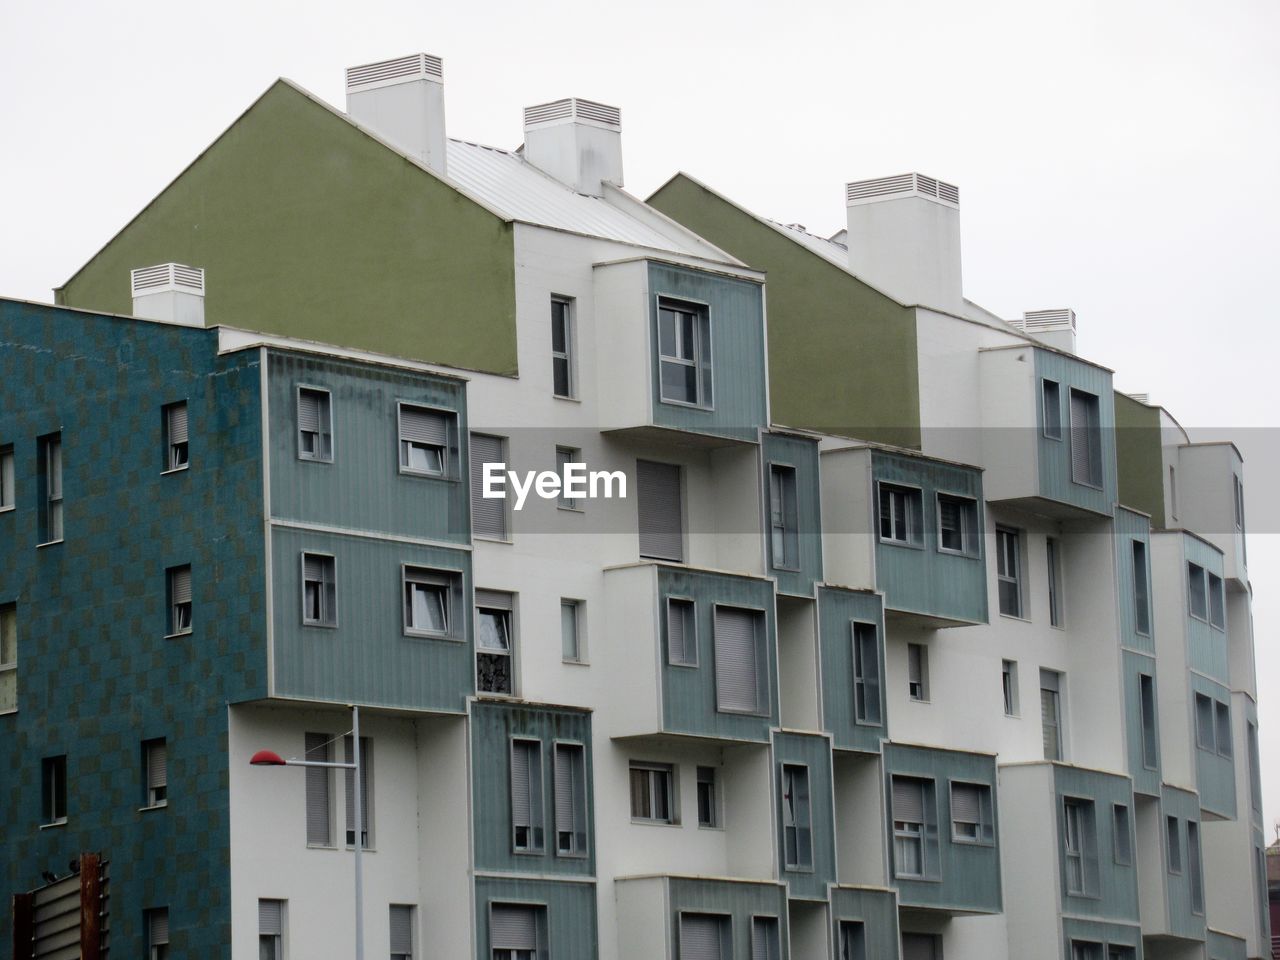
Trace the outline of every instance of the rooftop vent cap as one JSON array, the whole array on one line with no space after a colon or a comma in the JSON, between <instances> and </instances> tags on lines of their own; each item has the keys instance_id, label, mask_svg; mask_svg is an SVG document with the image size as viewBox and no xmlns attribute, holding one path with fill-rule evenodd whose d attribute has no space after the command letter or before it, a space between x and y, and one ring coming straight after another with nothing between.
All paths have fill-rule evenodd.
<instances>
[{"instance_id":1,"label":"rooftop vent cap","mask_svg":"<svg viewBox=\"0 0 1280 960\"><path fill-rule=\"evenodd\" d=\"M1054 309L1024 312L1021 322L1017 324L1020 328L1029 333L1045 330L1068 329L1074 332L1076 328L1076 316L1073 310L1069 308Z\"/></svg>"},{"instance_id":2,"label":"rooftop vent cap","mask_svg":"<svg viewBox=\"0 0 1280 960\"><path fill-rule=\"evenodd\" d=\"M852 182L846 185L846 202L848 206L875 202L886 199L909 196L919 196L954 207L959 206L957 186L919 173L908 173L899 175Z\"/></svg>"},{"instance_id":3,"label":"rooftop vent cap","mask_svg":"<svg viewBox=\"0 0 1280 960\"><path fill-rule=\"evenodd\" d=\"M1140 393L1127 393L1126 396L1138 402L1146 405L1150 405L1149 393L1142 392Z\"/></svg>"},{"instance_id":4,"label":"rooftop vent cap","mask_svg":"<svg viewBox=\"0 0 1280 960\"><path fill-rule=\"evenodd\" d=\"M566 98L524 108L524 124L526 129L572 122L583 123L611 130L620 130L620 108L580 98Z\"/></svg>"},{"instance_id":5,"label":"rooftop vent cap","mask_svg":"<svg viewBox=\"0 0 1280 960\"><path fill-rule=\"evenodd\" d=\"M167 263L131 270L131 290L134 297L150 294L166 292L178 292L203 297L205 292L205 273L203 269L175 263Z\"/></svg>"},{"instance_id":6,"label":"rooftop vent cap","mask_svg":"<svg viewBox=\"0 0 1280 960\"><path fill-rule=\"evenodd\" d=\"M413 80L426 80L438 83L443 83L442 58L425 53L417 53L406 56L347 68L346 72L347 92L369 90Z\"/></svg>"}]
</instances>

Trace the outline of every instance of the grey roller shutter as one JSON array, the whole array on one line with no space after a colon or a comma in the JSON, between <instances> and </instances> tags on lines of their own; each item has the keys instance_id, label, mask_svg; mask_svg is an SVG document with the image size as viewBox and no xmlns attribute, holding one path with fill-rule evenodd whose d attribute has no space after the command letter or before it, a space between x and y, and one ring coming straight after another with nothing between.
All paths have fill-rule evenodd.
<instances>
[{"instance_id":1,"label":"grey roller shutter","mask_svg":"<svg viewBox=\"0 0 1280 960\"><path fill-rule=\"evenodd\" d=\"M319 433L319 400L317 394L311 391L301 390L298 395L298 427L301 432L308 433Z\"/></svg>"},{"instance_id":2,"label":"grey roller shutter","mask_svg":"<svg viewBox=\"0 0 1280 960\"><path fill-rule=\"evenodd\" d=\"M751 611L724 607L718 607L715 614L715 637L717 708L723 710L757 712L760 708L758 687L757 648L757 614Z\"/></svg>"},{"instance_id":3,"label":"grey roller shutter","mask_svg":"<svg viewBox=\"0 0 1280 960\"><path fill-rule=\"evenodd\" d=\"M307 581L322 582L324 577L325 562L327 558L316 555L306 554L304 557L304 579Z\"/></svg>"},{"instance_id":4,"label":"grey roller shutter","mask_svg":"<svg viewBox=\"0 0 1280 960\"><path fill-rule=\"evenodd\" d=\"M530 764L533 751L528 743L515 741L512 747L511 772L512 780L512 811L513 827L529 827L531 823L530 796Z\"/></svg>"},{"instance_id":5,"label":"grey roller shutter","mask_svg":"<svg viewBox=\"0 0 1280 960\"><path fill-rule=\"evenodd\" d=\"M305 775L306 820L307 844L327 846L332 845L331 782L330 769L307 767ZM330 738L325 733L305 733L305 759L309 761L331 762Z\"/></svg>"},{"instance_id":6,"label":"grey roller shutter","mask_svg":"<svg viewBox=\"0 0 1280 960\"><path fill-rule=\"evenodd\" d=\"M575 768L577 764L578 748L570 745L557 745L555 752L555 819L557 833L576 833L575 822Z\"/></svg>"},{"instance_id":7,"label":"grey roller shutter","mask_svg":"<svg viewBox=\"0 0 1280 960\"><path fill-rule=\"evenodd\" d=\"M369 738L360 737L361 832L365 834L363 846L370 847L372 838L368 836L370 819L370 796L369 785L372 773L372 759L371 742ZM347 769L345 779L345 828L348 833L354 832L354 787L355 771ZM344 737L344 746L345 762L351 763L354 759L352 739L349 735Z\"/></svg>"},{"instance_id":8,"label":"grey roller shutter","mask_svg":"<svg viewBox=\"0 0 1280 960\"><path fill-rule=\"evenodd\" d=\"M172 594L172 604L191 603L192 587L190 567L183 567L173 569L171 590Z\"/></svg>"},{"instance_id":9,"label":"grey roller shutter","mask_svg":"<svg viewBox=\"0 0 1280 960\"><path fill-rule=\"evenodd\" d=\"M668 649L668 657L671 662L678 663L693 663L695 659L687 645L691 638L686 637L686 615L687 606L684 602L668 600L667 607Z\"/></svg>"},{"instance_id":10,"label":"grey roller shutter","mask_svg":"<svg viewBox=\"0 0 1280 960\"><path fill-rule=\"evenodd\" d=\"M170 444L184 443L188 441L188 411L186 402L171 405L168 409L168 436Z\"/></svg>"},{"instance_id":11,"label":"grey roller shutter","mask_svg":"<svg viewBox=\"0 0 1280 960\"><path fill-rule=\"evenodd\" d=\"M679 561L683 560L683 529L681 499L681 468L677 465L638 460L636 472L640 556Z\"/></svg>"},{"instance_id":12,"label":"grey roller shutter","mask_svg":"<svg viewBox=\"0 0 1280 960\"><path fill-rule=\"evenodd\" d=\"M1093 454L1095 433L1097 425L1094 421L1096 398L1073 389L1070 394L1070 435L1072 474L1072 480L1081 483L1095 483L1099 481Z\"/></svg>"},{"instance_id":13,"label":"grey roller shutter","mask_svg":"<svg viewBox=\"0 0 1280 960\"><path fill-rule=\"evenodd\" d=\"M912 778L894 777L892 785L893 797L893 819L897 821L924 824L923 792L920 781Z\"/></svg>"},{"instance_id":14,"label":"grey roller shutter","mask_svg":"<svg viewBox=\"0 0 1280 960\"><path fill-rule=\"evenodd\" d=\"M168 912L166 907L165 909L156 909L149 911L149 924L148 937L150 946L168 945L169 941L169 931Z\"/></svg>"},{"instance_id":15,"label":"grey roller shutter","mask_svg":"<svg viewBox=\"0 0 1280 960\"><path fill-rule=\"evenodd\" d=\"M1056 674L1042 672L1041 683L1042 734L1045 760L1061 760L1060 716L1058 684Z\"/></svg>"},{"instance_id":16,"label":"grey roller shutter","mask_svg":"<svg viewBox=\"0 0 1280 960\"><path fill-rule=\"evenodd\" d=\"M259 935L282 936L282 918L281 901L277 900L260 899L258 903L259 921Z\"/></svg>"},{"instance_id":17,"label":"grey roller shutter","mask_svg":"<svg viewBox=\"0 0 1280 960\"><path fill-rule=\"evenodd\" d=\"M512 610L512 593L482 589L475 589L474 594L476 607L492 609Z\"/></svg>"},{"instance_id":18,"label":"grey roller shutter","mask_svg":"<svg viewBox=\"0 0 1280 960\"><path fill-rule=\"evenodd\" d=\"M904 933L902 937L902 960L937 960L936 939L931 935Z\"/></svg>"},{"instance_id":19,"label":"grey roller shutter","mask_svg":"<svg viewBox=\"0 0 1280 960\"><path fill-rule=\"evenodd\" d=\"M534 909L527 907L500 905L495 904L491 906L490 923L491 949L524 950L537 950L537 927Z\"/></svg>"},{"instance_id":20,"label":"grey roller shutter","mask_svg":"<svg viewBox=\"0 0 1280 960\"><path fill-rule=\"evenodd\" d=\"M981 824L980 797L979 787L972 784L953 783L951 787L951 805L952 819L958 823Z\"/></svg>"},{"instance_id":21,"label":"grey roller shutter","mask_svg":"<svg viewBox=\"0 0 1280 960\"><path fill-rule=\"evenodd\" d=\"M401 438L412 442L425 443L441 447L447 447L448 437L448 420L445 415L422 409L402 406L400 410L400 424Z\"/></svg>"},{"instance_id":22,"label":"grey roller shutter","mask_svg":"<svg viewBox=\"0 0 1280 960\"><path fill-rule=\"evenodd\" d=\"M149 789L164 788L167 784L167 747L164 740L152 742L147 752L147 785Z\"/></svg>"},{"instance_id":23,"label":"grey roller shutter","mask_svg":"<svg viewBox=\"0 0 1280 960\"><path fill-rule=\"evenodd\" d=\"M778 960L778 925L777 920L771 917L755 917L752 921L751 960Z\"/></svg>"},{"instance_id":24,"label":"grey roller shutter","mask_svg":"<svg viewBox=\"0 0 1280 960\"><path fill-rule=\"evenodd\" d=\"M503 539L507 537L505 502L503 498L484 498L483 493L483 472L485 463L505 463L505 443L504 438L474 433L470 437L470 487L473 535Z\"/></svg>"},{"instance_id":25,"label":"grey roller shutter","mask_svg":"<svg viewBox=\"0 0 1280 960\"><path fill-rule=\"evenodd\" d=\"M720 923L718 918L701 915L682 914L680 921L680 960L721 960L722 956L721 950Z\"/></svg>"},{"instance_id":26,"label":"grey roller shutter","mask_svg":"<svg viewBox=\"0 0 1280 960\"><path fill-rule=\"evenodd\" d=\"M389 937L390 955L395 956L412 956L412 920L413 910L411 906L392 904L389 909Z\"/></svg>"}]
</instances>

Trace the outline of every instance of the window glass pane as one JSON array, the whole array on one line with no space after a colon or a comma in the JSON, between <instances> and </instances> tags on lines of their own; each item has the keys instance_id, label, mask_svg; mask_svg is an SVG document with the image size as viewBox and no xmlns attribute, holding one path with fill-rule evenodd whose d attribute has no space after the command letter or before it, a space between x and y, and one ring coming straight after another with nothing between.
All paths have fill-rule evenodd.
<instances>
[{"instance_id":1,"label":"window glass pane","mask_svg":"<svg viewBox=\"0 0 1280 960\"><path fill-rule=\"evenodd\" d=\"M1198 565L1188 563L1188 572L1189 607L1192 616L1201 619L1207 619L1208 613L1206 594L1206 585L1205 570Z\"/></svg>"},{"instance_id":2,"label":"window glass pane","mask_svg":"<svg viewBox=\"0 0 1280 960\"><path fill-rule=\"evenodd\" d=\"M577 661L581 659L579 639L579 626L578 621L579 605L576 601L562 600L561 605L562 657L567 660Z\"/></svg>"}]
</instances>

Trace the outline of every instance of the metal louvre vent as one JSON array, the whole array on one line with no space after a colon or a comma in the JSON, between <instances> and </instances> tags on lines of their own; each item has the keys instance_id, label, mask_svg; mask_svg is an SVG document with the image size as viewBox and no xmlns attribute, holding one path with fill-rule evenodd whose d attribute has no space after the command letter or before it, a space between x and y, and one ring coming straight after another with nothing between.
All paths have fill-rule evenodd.
<instances>
[{"instance_id":1,"label":"metal louvre vent","mask_svg":"<svg viewBox=\"0 0 1280 960\"><path fill-rule=\"evenodd\" d=\"M131 270L131 285L133 295L168 290L176 290L203 295L205 291L204 270L175 263L167 263Z\"/></svg>"},{"instance_id":2,"label":"metal louvre vent","mask_svg":"<svg viewBox=\"0 0 1280 960\"><path fill-rule=\"evenodd\" d=\"M536 125L572 121L585 121L614 128L620 127L620 112L619 108L588 100L577 98L565 98L560 100L527 107L524 112L524 121L526 128Z\"/></svg>"},{"instance_id":3,"label":"metal louvre vent","mask_svg":"<svg viewBox=\"0 0 1280 960\"><path fill-rule=\"evenodd\" d=\"M1142 393L1127 393L1126 396L1138 402L1145 404L1149 404L1150 400L1150 394L1144 392Z\"/></svg>"},{"instance_id":4,"label":"metal louvre vent","mask_svg":"<svg viewBox=\"0 0 1280 960\"><path fill-rule=\"evenodd\" d=\"M1073 310L1069 308L1055 309L1024 312L1021 323L1017 325L1025 331L1033 332L1039 330L1059 329L1067 327L1074 331L1076 327L1076 317Z\"/></svg>"},{"instance_id":5,"label":"metal louvre vent","mask_svg":"<svg viewBox=\"0 0 1280 960\"><path fill-rule=\"evenodd\" d=\"M442 81L442 58L424 53L417 53L408 56L351 67L346 70L347 92L357 89L403 82L416 79L426 79Z\"/></svg>"},{"instance_id":6,"label":"metal louvre vent","mask_svg":"<svg viewBox=\"0 0 1280 960\"><path fill-rule=\"evenodd\" d=\"M846 202L850 205L857 203L869 202L889 197L919 195L958 206L958 188L954 185L917 173L910 173L853 182L846 184Z\"/></svg>"}]
</instances>

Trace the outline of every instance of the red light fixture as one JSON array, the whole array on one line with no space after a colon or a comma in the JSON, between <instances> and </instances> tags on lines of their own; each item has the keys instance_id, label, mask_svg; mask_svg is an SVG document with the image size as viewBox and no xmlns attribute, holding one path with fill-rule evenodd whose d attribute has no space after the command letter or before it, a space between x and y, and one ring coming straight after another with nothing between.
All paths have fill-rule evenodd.
<instances>
[{"instance_id":1,"label":"red light fixture","mask_svg":"<svg viewBox=\"0 0 1280 960\"><path fill-rule=\"evenodd\" d=\"M285 760L278 754L272 751L266 750L260 750L251 757L250 765L286 765Z\"/></svg>"}]
</instances>

